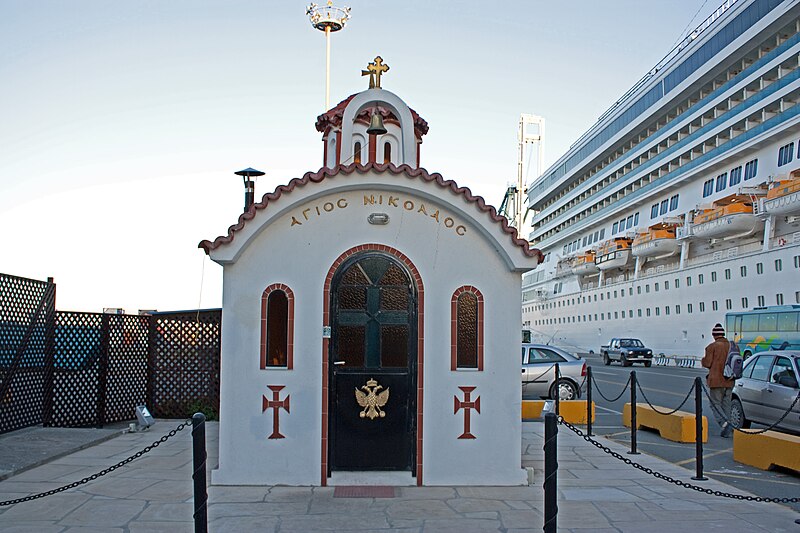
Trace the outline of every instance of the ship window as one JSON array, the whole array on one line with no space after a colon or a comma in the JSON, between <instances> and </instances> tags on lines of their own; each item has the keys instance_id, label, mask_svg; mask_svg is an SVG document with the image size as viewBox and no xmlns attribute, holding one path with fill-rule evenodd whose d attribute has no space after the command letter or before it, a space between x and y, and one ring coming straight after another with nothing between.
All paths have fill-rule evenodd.
<instances>
[{"instance_id":1,"label":"ship window","mask_svg":"<svg viewBox=\"0 0 800 533\"><path fill-rule=\"evenodd\" d=\"M660 316L660 307L656 307L655 310L655 314L656 316Z\"/></svg>"},{"instance_id":2,"label":"ship window","mask_svg":"<svg viewBox=\"0 0 800 533\"><path fill-rule=\"evenodd\" d=\"M794 154L794 141L784 146L779 149L778 160L778 165L779 167L789 163L792 161Z\"/></svg>"},{"instance_id":3,"label":"ship window","mask_svg":"<svg viewBox=\"0 0 800 533\"><path fill-rule=\"evenodd\" d=\"M627 229L631 229L632 228L634 223L633 220L633 215L629 215L626 220L626 225Z\"/></svg>"},{"instance_id":4,"label":"ship window","mask_svg":"<svg viewBox=\"0 0 800 533\"><path fill-rule=\"evenodd\" d=\"M713 194L714 181L715 180L712 179L705 181L703 187L703 197L707 197Z\"/></svg>"},{"instance_id":5,"label":"ship window","mask_svg":"<svg viewBox=\"0 0 800 533\"><path fill-rule=\"evenodd\" d=\"M756 264L756 269L758 275L763 274L763 263L760 262Z\"/></svg>"},{"instance_id":6,"label":"ship window","mask_svg":"<svg viewBox=\"0 0 800 533\"><path fill-rule=\"evenodd\" d=\"M718 303L715 299L713 302L712 300L712 311L718 311Z\"/></svg>"},{"instance_id":7,"label":"ship window","mask_svg":"<svg viewBox=\"0 0 800 533\"><path fill-rule=\"evenodd\" d=\"M585 235L582 239L582 246L586 246L587 237L586 239Z\"/></svg>"},{"instance_id":8,"label":"ship window","mask_svg":"<svg viewBox=\"0 0 800 533\"><path fill-rule=\"evenodd\" d=\"M633 310L631 309L629 309L628 314L629 318L633 318Z\"/></svg>"},{"instance_id":9,"label":"ship window","mask_svg":"<svg viewBox=\"0 0 800 533\"><path fill-rule=\"evenodd\" d=\"M680 196L676 194L670 198L670 203L669 210L672 211L678 208L679 197Z\"/></svg>"},{"instance_id":10,"label":"ship window","mask_svg":"<svg viewBox=\"0 0 800 533\"><path fill-rule=\"evenodd\" d=\"M675 314L680 314L680 306L681 305L677 304L675 306Z\"/></svg>"},{"instance_id":11,"label":"ship window","mask_svg":"<svg viewBox=\"0 0 800 533\"><path fill-rule=\"evenodd\" d=\"M654 284L654 288L655 292L659 292L659 283L657 282L655 283Z\"/></svg>"},{"instance_id":12,"label":"ship window","mask_svg":"<svg viewBox=\"0 0 800 533\"><path fill-rule=\"evenodd\" d=\"M718 192L724 190L727 186L727 172L726 171L725 173L718 175L716 179L716 192Z\"/></svg>"},{"instance_id":13,"label":"ship window","mask_svg":"<svg viewBox=\"0 0 800 533\"><path fill-rule=\"evenodd\" d=\"M617 298L617 295L618 291L616 289L614 292L614 298Z\"/></svg>"},{"instance_id":14,"label":"ship window","mask_svg":"<svg viewBox=\"0 0 800 533\"><path fill-rule=\"evenodd\" d=\"M692 285L692 280L691 276L687 276L686 281L686 285L687 287L691 287Z\"/></svg>"},{"instance_id":15,"label":"ship window","mask_svg":"<svg viewBox=\"0 0 800 533\"><path fill-rule=\"evenodd\" d=\"M619 221L619 230L622 231L626 229L626 219L624 218Z\"/></svg>"},{"instance_id":16,"label":"ship window","mask_svg":"<svg viewBox=\"0 0 800 533\"><path fill-rule=\"evenodd\" d=\"M638 226L639 220L639 214L637 211L634 216L634 225L637 226Z\"/></svg>"},{"instance_id":17,"label":"ship window","mask_svg":"<svg viewBox=\"0 0 800 533\"><path fill-rule=\"evenodd\" d=\"M724 274L725 274L725 278L726 280L730 280L731 278L731 273L730 269L725 269Z\"/></svg>"},{"instance_id":18,"label":"ship window","mask_svg":"<svg viewBox=\"0 0 800 533\"><path fill-rule=\"evenodd\" d=\"M667 280L664 281L664 286L665 290L669 290L669 281Z\"/></svg>"},{"instance_id":19,"label":"ship window","mask_svg":"<svg viewBox=\"0 0 800 533\"><path fill-rule=\"evenodd\" d=\"M633 287L629 287L629 296L632 296L633 294Z\"/></svg>"},{"instance_id":20,"label":"ship window","mask_svg":"<svg viewBox=\"0 0 800 533\"><path fill-rule=\"evenodd\" d=\"M668 211L669 204L669 200L663 200L660 205L660 214L663 215L667 213Z\"/></svg>"},{"instance_id":21,"label":"ship window","mask_svg":"<svg viewBox=\"0 0 800 533\"><path fill-rule=\"evenodd\" d=\"M361 164L362 160L361 158L362 146L360 142L356 142L354 145L354 162L357 164Z\"/></svg>"},{"instance_id":22,"label":"ship window","mask_svg":"<svg viewBox=\"0 0 800 533\"><path fill-rule=\"evenodd\" d=\"M776 305L782 305L784 304L784 300L782 292L778 294L776 294Z\"/></svg>"},{"instance_id":23,"label":"ship window","mask_svg":"<svg viewBox=\"0 0 800 533\"><path fill-rule=\"evenodd\" d=\"M744 180L748 180L753 178L756 176L758 165L758 161L759 160L755 159L747 163L746 162L744 173Z\"/></svg>"},{"instance_id":24,"label":"ship window","mask_svg":"<svg viewBox=\"0 0 800 533\"><path fill-rule=\"evenodd\" d=\"M782 260L780 259L776 259L774 263L775 265L775 271L777 272L782 270Z\"/></svg>"},{"instance_id":25,"label":"ship window","mask_svg":"<svg viewBox=\"0 0 800 533\"><path fill-rule=\"evenodd\" d=\"M731 186L735 185L741 182L742 172L742 167L738 166L730 171L730 178L729 182Z\"/></svg>"},{"instance_id":26,"label":"ship window","mask_svg":"<svg viewBox=\"0 0 800 533\"><path fill-rule=\"evenodd\" d=\"M748 307L748 301L747 297L743 297L741 300L743 309L747 309Z\"/></svg>"},{"instance_id":27,"label":"ship window","mask_svg":"<svg viewBox=\"0 0 800 533\"><path fill-rule=\"evenodd\" d=\"M687 312L691 314L693 311L693 307L691 303L690 303L688 304L687 305Z\"/></svg>"},{"instance_id":28,"label":"ship window","mask_svg":"<svg viewBox=\"0 0 800 533\"><path fill-rule=\"evenodd\" d=\"M701 272L699 275L698 273L698 282L699 284L703 284L704 282L704 276Z\"/></svg>"},{"instance_id":29,"label":"ship window","mask_svg":"<svg viewBox=\"0 0 800 533\"><path fill-rule=\"evenodd\" d=\"M674 281L674 284L676 289L680 288L680 284L679 279L676 278Z\"/></svg>"},{"instance_id":30,"label":"ship window","mask_svg":"<svg viewBox=\"0 0 800 533\"><path fill-rule=\"evenodd\" d=\"M596 303L597 299L597 294L594 294L593 297L593 298Z\"/></svg>"},{"instance_id":31,"label":"ship window","mask_svg":"<svg viewBox=\"0 0 800 533\"><path fill-rule=\"evenodd\" d=\"M637 309L637 313L638 317L642 317L642 311L641 309Z\"/></svg>"},{"instance_id":32,"label":"ship window","mask_svg":"<svg viewBox=\"0 0 800 533\"><path fill-rule=\"evenodd\" d=\"M609 290L606 294L606 298L609 299L611 299L611 294Z\"/></svg>"},{"instance_id":33,"label":"ship window","mask_svg":"<svg viewBox=\"0 0 800 533\"><path fill-rule=\"evenodd\" d=\"M746 277L747 275L747 270L746 265L742 265L740 268L740 273L741 277Z\"/></svg>"},{"instance_id":34,"label":"ship window","mask_svg":"<svg viewBox=\"0 0 800 533\"><path fill-rule=\"evenodd\" d=\"M712 271L711 274L711 280L712 282L716 282L717 280L717 273L716 271Z\"/></svg>"},{"instance_id":35,"label":"ship window","mask_svg":"<svg viewBox=\"0 0 800 533\"><path fill-rule=\"evenodd\" d=\"M650 288L649 284L646 284L645 287L645 293L649 293L650 292Z\"/></svg>"},{"instance_id":36,"label":"ship window","mask_svg":"<svg viewBox=\"0 0 800 533\"><path fill-rule=\"evenodd\" d=\"M615 222L613 225L612 232L612 234L616 234L618 231L618 223Z\"/></svg>"},{"instance_id":37,"label":"ship window","mask_svg":"<svg viewBox=\"0 0 800 533\"><path fill-rule=\"evenodd\" d=\"M759 295L757 300L758 302L757 306L761 307L765 306L765 299L763 295Z\"/></svg>"},{"instance_id":38,"label":"ship window","mask_svg":"<svg viewBox=\"0 0 800 533\"><path fill-rule=\"evenodd\" d=\"M650 214L651 219L655 219L658 215L658 212L659 204L653 204L655 205L651 206L651 216Z\"/></svg>"},{"instance_id":39,"label":"ship window","mask_svg":"<svg viewBox=\"0 0 800 533\"><path fill-rule=\"evenodd\" d=\"M665 306L664 311L665 311L665 315L670 315L670 308L669 306Z\"/></svg>"},{"instance_id":40,"label":"ship window","mask_svg":"<svg viewBox=\"0 0 800 533\"><path fill-rule=\"evenodd\" d=\"M700 302L699 305L699 311L701 312L705 312L705 306L704 302Z\"/></svg>"},{"instance_id":41,"label":"ship window","mask_svg":"<svg viewBox=\"0 0 800 533\"><path fill-rule=\"evenodd\" d=\"M641 292L641 286L637 286L637 294L641 294L642 290Z\"/></svg>"},{"instance_id":42,"label":"ship window","mask_svg":"<svg viewBox=\"0 0 800 533\"><path fill-rule=\"evenodd\" d=\"M600 296L600 300L602 301L604 300L604 296L601 292Z\"/></svg>"},{"instance_id":43,"label":"ship window","mask_svg":"<svg viewBox=\"0 0 800 533\"><path fill-rule=\"evenodd\" d=\"M595 312L594 316L594 320L597 321L597 316L598 316Z\"/></svg>"},{"instance_id":44,"label":"ship window","mask_svg":"<svg viewBox=\"0 0 800 533\"><path fill-rule=\"evenodd\" d=\"M651 312L650 308L646 308L646 316L649 317L651 316Z\"/></svg>"},{"instance_id":45,"label":"ship window","mask_svg":"<svg viewBox=\"0 0 800 533\"><path fill-rule=\"evenodd\" d=\"M726 305L726 310L731 310L732 308L732 300L730 299L726 299L725 303Z\"/></svg>"},{"instance_id":46,"label":"ship window","mask_svg":"<svg viewBox=\"0 0 800 533\"><path fill-rule=\"evenodd\" d=\"M603 229L601 229L599 234L599 238L602 239L604 238L605 231L604 227Z\"/></svg>"}]
</instances>

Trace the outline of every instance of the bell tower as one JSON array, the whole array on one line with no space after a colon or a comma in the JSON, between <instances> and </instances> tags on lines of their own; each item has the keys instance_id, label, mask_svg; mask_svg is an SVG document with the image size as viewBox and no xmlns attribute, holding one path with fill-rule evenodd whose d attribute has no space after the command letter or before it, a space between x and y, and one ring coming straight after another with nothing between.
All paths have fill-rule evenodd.
<instances>
[{"instance_id":1,"label":"bell tower","mask_svg":"<svg viewBox=\"0 0 800 533\"><path fill-rule=\"evenodd\" d=\"M391 164L398 167L405 164L413 168L419 168L421 139L428 131L428 123L411 109L395 94L381 87L381 76L391 68L378 56L362 72L362 76L369 76L369 89L352 95L316 119L316 129L321 133L324 144L323 166L329 168L345 165L374 163L381 164Z\"/></svg>"}]
</instances>

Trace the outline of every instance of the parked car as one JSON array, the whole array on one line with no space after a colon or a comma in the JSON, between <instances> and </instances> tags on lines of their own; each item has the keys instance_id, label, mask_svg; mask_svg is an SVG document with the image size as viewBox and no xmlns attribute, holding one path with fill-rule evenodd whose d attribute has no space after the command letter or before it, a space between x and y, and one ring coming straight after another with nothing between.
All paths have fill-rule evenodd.
<instances>
[{"instance_id":1,"label":"parked car","mask_svg":"<svg viewBox=\"0 0 800 533\"><path fill-rule=\"evenodd\" d=\"M600 353L603 359L604 365L609 365L613 361L620 361L622 365L626 367L637 362L641 362L647 367L651 367L653 353L651 349L647 348L639 339L633 338L612 338L608 345L604 345L600 347Z\"/></svg>"},{"instance_id":2,"label":"parked car","mask_svg":"<svg viewBox=\"0 0 800 533\"><path fill-rule=\"evenodd\" d=\"M571 400L580 398L582 390L585 386L586 364L583 359L560 348L548 345L522 343L522 387L523 397L538 397L555 399L557 395L560 400ZM557 386L555 382L555 363L559 364L560 379Z\"/></svg>"},{"instance_id":3,"label":"parked car","mask_svg":"<svg viewBox=\"0 0 800 533\"><path fill-rule=\"evenodd\" d=\"M800 376L800 350L784 351L770 350L755 354L746 360L741 379L737 379L732 392L731 421L736 428L749 428L752 422L770 426L780 419L792 404L800 391L798 384L798 376ZM777 427L783 430L800 433L800 400Z\"/></svg>"}]
</instances>

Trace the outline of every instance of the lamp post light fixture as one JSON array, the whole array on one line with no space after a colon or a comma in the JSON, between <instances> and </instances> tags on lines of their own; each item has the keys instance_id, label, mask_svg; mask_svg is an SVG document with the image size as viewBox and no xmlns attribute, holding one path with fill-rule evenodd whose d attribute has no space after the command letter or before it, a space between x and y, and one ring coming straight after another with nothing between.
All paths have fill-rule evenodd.
<instances>
[{"instance_id":1,"label":"lamp post light fixture","mask_svg":"<svg viewBox=\"0 0 800 533\"><path fill-rule=\"evenodd\" d=\"M245 169L235 172L236 175L242 176L245 189L245 195L244 212L247 212L254 202L254 182L251 178L257 177L265 175L265 173L261 171L249 167Z\"/></svg>"},{"instance_id":2,"label":"lamp post light fixture","mask_svg":"<svg viewBox=\"0 0 800 533\"><path fill-rule=\"evenodd\" d=\"M350 17L350 7L337 7L333 5L332 0L328 0L326 6L319 6L312 2L308 7L306 12L313 27L325 33L326 39L326 82L325 105L325 111L330 110L330 33L339 31L343 29Z\"/></svg>"}]
</instances>

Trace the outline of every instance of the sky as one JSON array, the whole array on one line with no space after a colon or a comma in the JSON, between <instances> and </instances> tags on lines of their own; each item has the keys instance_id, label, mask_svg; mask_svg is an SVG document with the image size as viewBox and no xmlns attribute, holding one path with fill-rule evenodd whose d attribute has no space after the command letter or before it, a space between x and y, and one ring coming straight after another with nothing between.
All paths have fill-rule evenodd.
<instances>
[{"instance_id":1,"label":"sky","mask_svg":"<svg viewBox=\"0 0 800 533\"><path fill-rule=\"evenodd\" d=\"M313 123L325 109L325 35L311 27L304 10L309 3L292 0L73 0L0 0L0 273L57 282L57 309L98 312L106 308L174 310L221 307L222 268L208 259L197 243L224 234L242 211L244 188L235 171L251 166L267 173L256 182L256 199L293 179L322 166L323 145ZM335 3L352 7L350 22L331 38L331 106L368 86L360 71L379 54L391 68L380 81L430 123L421 148L421 167L454 180L498 207L507 186L516 181L518 149L516 135L520 113L534 113L546 119L544 168L554 161L622 95L710 13L722 0L429 1L355 0ZM535 164L525 166L527 181L535 179Z\"/></svg>"}]
</instances>

